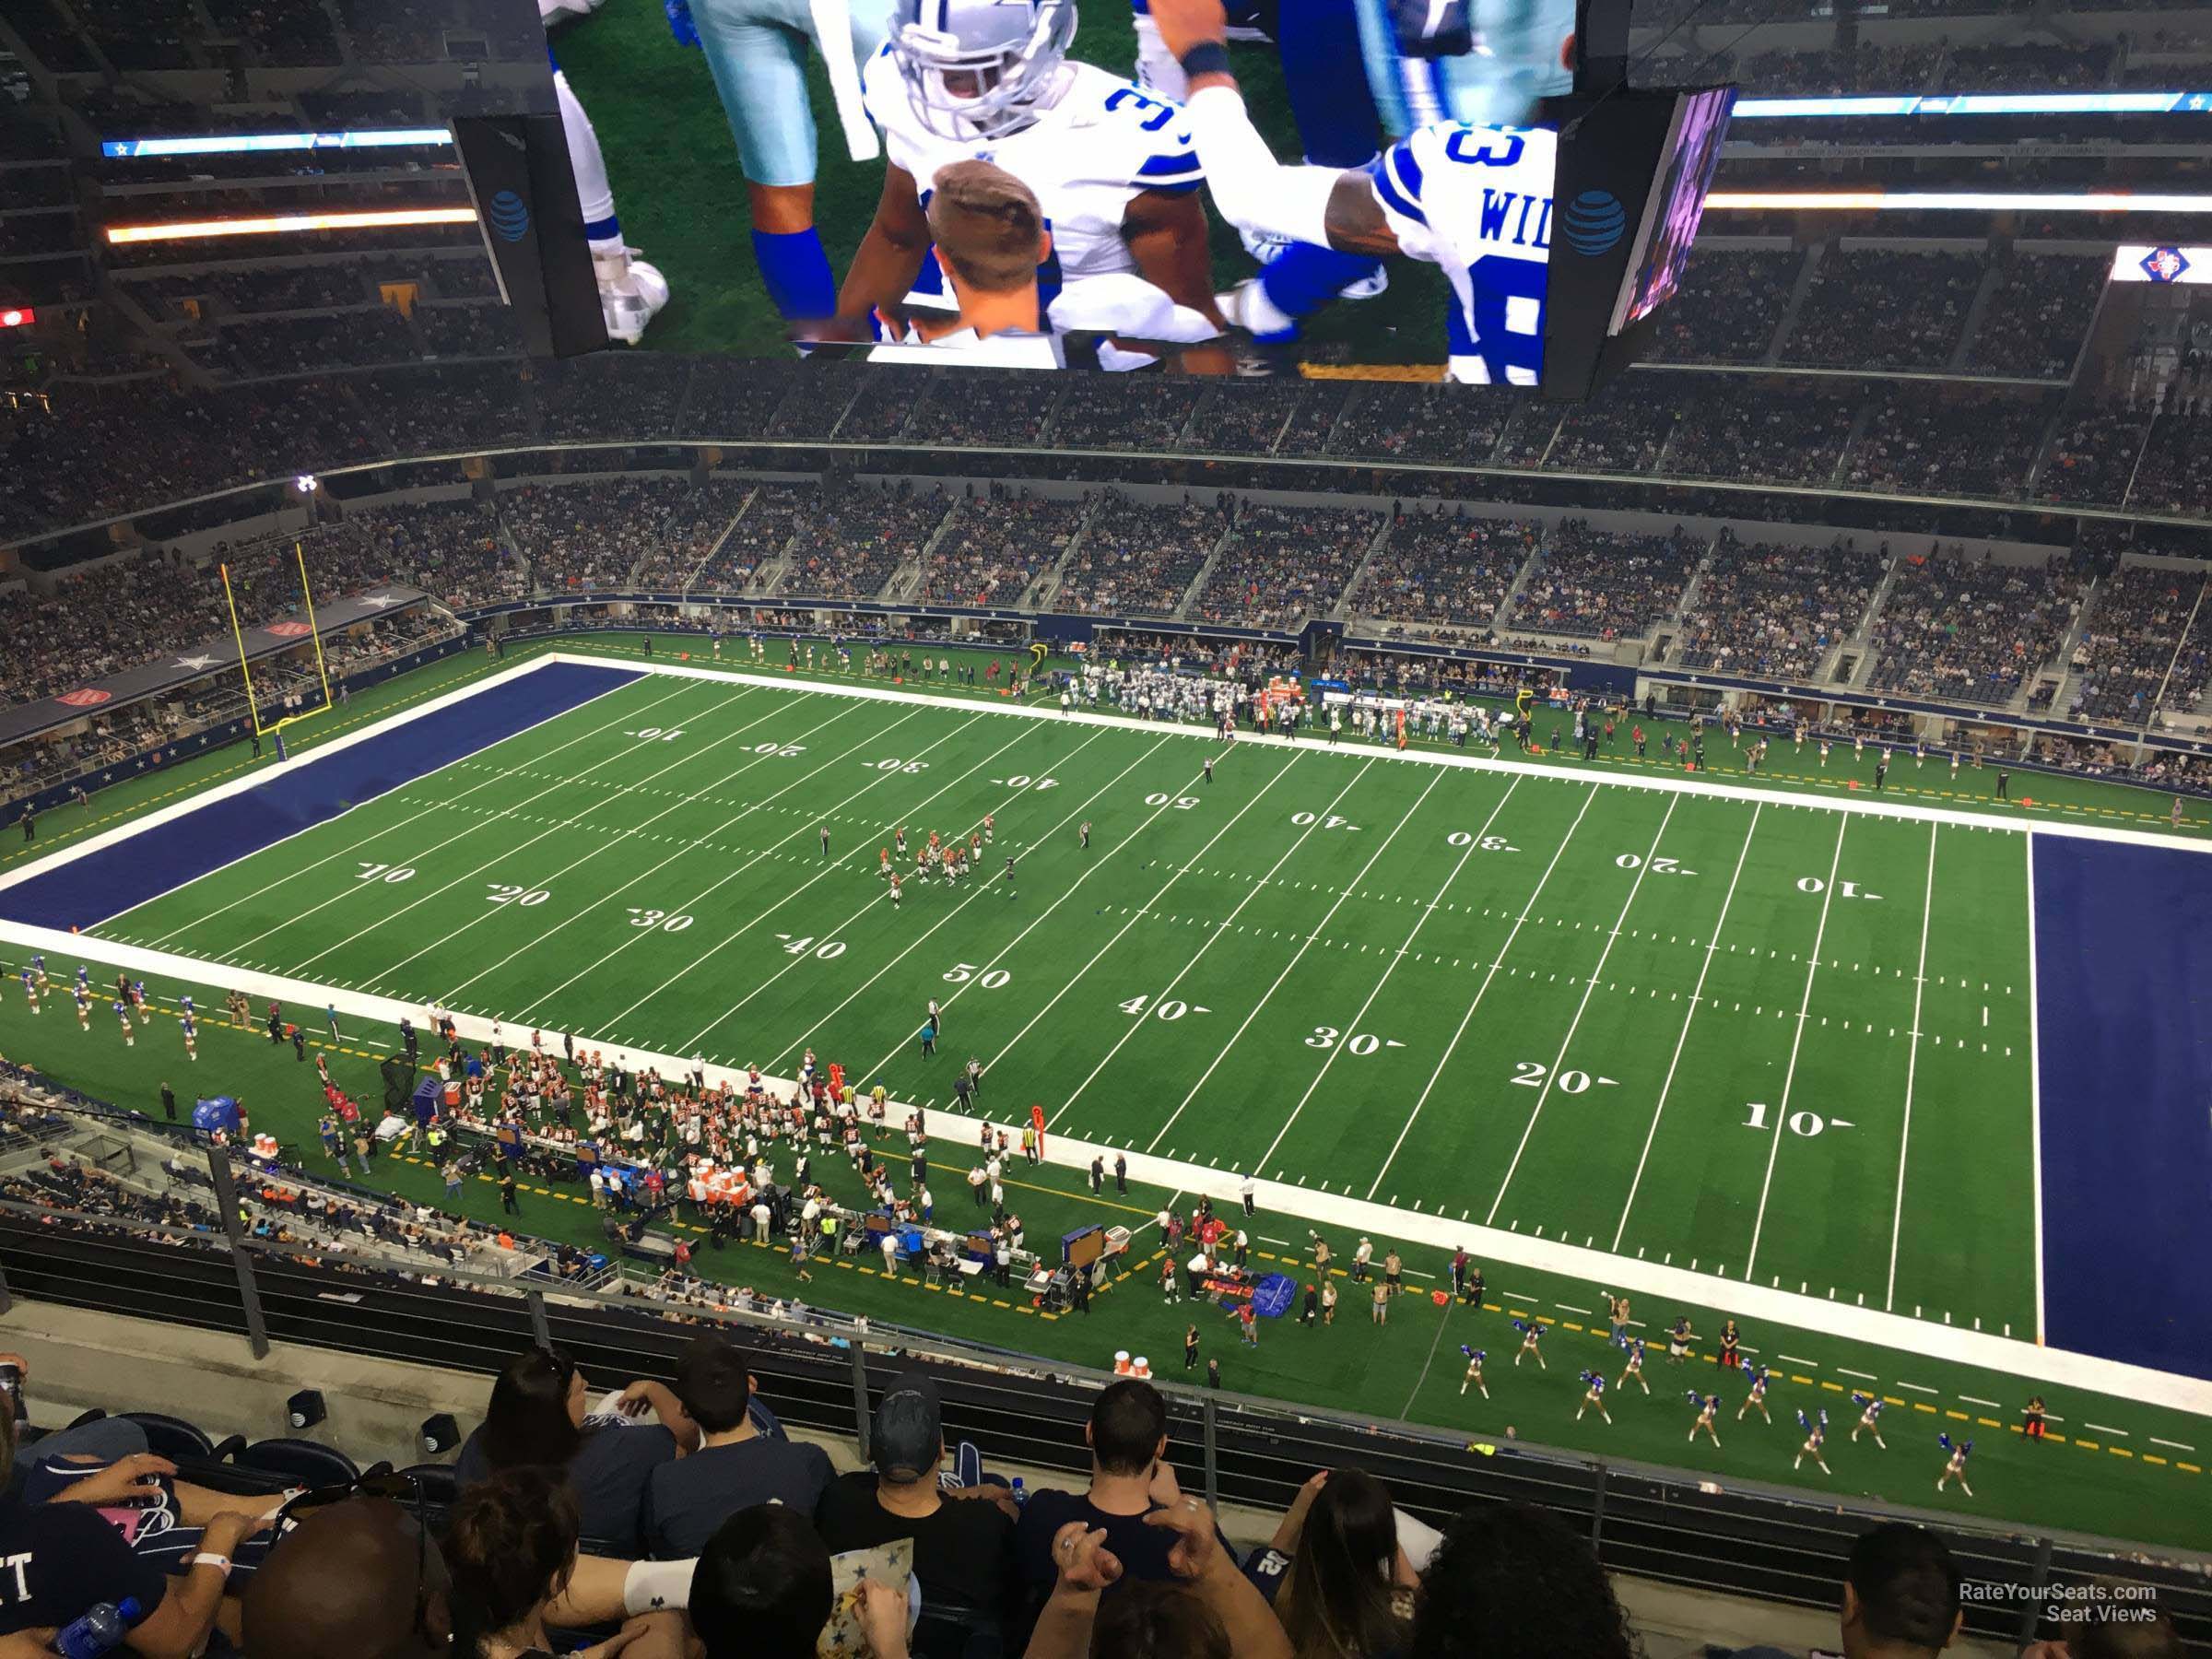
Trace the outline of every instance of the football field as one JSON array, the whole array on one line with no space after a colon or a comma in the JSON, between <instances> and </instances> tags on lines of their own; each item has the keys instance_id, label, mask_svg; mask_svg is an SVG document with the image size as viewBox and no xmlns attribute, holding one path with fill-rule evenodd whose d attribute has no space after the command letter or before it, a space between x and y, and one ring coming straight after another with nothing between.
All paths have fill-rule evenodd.
<instances>
[{"instance_id":1,"label":"football field","mask_svg":"<svg viewBox=\"0 0 2212 1659\"><path fill-rule=\"evenodd\" d=\"M2034 1333L2038 1293L2027 837L2004 830L1591 781L1554 771L1411 763L1380 749L1212 736L685 677L649 674L87 929L103 938L317 984L571 1034L582 1044L794 1075L806 1047L901 1100L948 1107L957 1067L981 1059L991 1113L1010 1123L1041 1102L1053 1129L1088 1142L2004 1335ZM894 836L965 838L990 815L996 826L972 878L905 883L894 908L878 861ZM924 1059L915 1035L933 996L945 1009L940 1054Z\"/></svg>"}]
</instances>

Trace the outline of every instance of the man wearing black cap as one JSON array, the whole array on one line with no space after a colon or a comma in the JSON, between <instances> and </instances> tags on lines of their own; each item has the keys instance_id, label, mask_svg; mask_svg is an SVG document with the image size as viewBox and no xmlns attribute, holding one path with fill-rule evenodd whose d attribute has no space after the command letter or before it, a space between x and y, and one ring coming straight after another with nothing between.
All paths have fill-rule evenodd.
<instances>
[{"instance_id":1,"label":"man wearing black cap","mask_svg":"<svg viewBox=\"0 0 2212 1659\"><path fill-rule=\"evenodd\" d=\"M904 1537L914 1541L913 1569L922 1587L924 1628L931 1622L932 1609L946 1608L1002 1624L1013 1611L1017 1581L1013 1554L1014 1526L1010 1500L941 1491L937 1475L944 1454L940 1404L934 1382L924 1373L910 1372L894 1381L871 1420L870 1444L875 1472L858 1471L832 1479L816 1513L817 1529L832 1553L872 1547ZM926 1648L918 1630L916 1647Z\"/></svg>"},{"instance_id":2,"label":"man wearing black cap","mask_svg":"<svg viewBox=\"0 0 2212 1659\"><path fill-rule=\"evenodd\" d=\"M752 1381L744 1354L718 1332L699 1336L677 1364L675 1394L702 1433L699 1451L654 1469L641 1504L641 1525L652 1554L664 1560L699 1555L727 1516L759 1503L782 1503L805 1516L812 1513L833 1472L827 1455L819 1447L789 1441L764 1407L754 1407Z\"/></svg>"}]
</instances>

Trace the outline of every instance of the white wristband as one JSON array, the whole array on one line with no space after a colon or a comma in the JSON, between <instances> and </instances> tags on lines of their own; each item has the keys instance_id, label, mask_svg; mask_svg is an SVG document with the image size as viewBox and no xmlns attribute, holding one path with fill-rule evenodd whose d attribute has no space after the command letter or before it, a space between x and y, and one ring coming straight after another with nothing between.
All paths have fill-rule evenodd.
<instances>
[{"instance_id":1,"label":"white wristband","mask_svg":"<svg viewBox=\"0 0 2212 1659\"><path fill-rule=\"evenodd\" d=\"M194 1566L211 1566L219 1569L226 1579L230 1575L233 1565L230 1558L214 1552L201 1551L192 1556L189 1565Z\"/></svg>"}]
</instances>

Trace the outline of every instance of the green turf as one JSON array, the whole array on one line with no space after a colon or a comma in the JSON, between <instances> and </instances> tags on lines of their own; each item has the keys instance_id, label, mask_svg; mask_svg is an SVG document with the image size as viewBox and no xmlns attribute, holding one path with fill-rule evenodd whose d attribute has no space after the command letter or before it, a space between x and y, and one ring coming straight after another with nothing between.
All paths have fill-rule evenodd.
<instances>
[{"instance_id":1,"label":"green turf","mask_svg":"<svg viewBox=\"0 0 2212 1659\"><path fill-rule=\"evenodd\" d=\"M641 1047L786 1070L804 1043L907 1097L945 1100L949 1067L972 1052L991 1065L994 1112L1013 1120L1035 1099L1077 1135L1454 1216L1691 1267L1712 1277L1712 1307L1685 1310L1709 1331L1751 1264L1761 1282L2023 1335L2031 1318L2022 839L1987 828L1901 823L1807 809L1783 791L1757 806L1595 785L1631 757L1481 773L1242 740L1203 782L1200 737L998 717L987 692L959 711L811 695L804 675L771 688L651 677L118 919L112 936L466 1009ZM2195 1471L2202 1421L2123 1401L2053 1400L2061 1416L2129 1430L2035 1449L2002 1433L2025 1391L2014 1381L1804 1331L1750 1333L1751 1345L1813 1362L1777 1401L1777 1428L1689 1452L1678 1380L1654 1361L1653 1401L1614 1399L1616 1426L1571 1419L1595 1287L1494 1266L1490 1317L1406 1303L1381 1333L1348 1299L1336 1333L1272 1327L1254 1354L1209 1324L1233 1387L1362 1410L1786 1479L1790 1411L1871 1377L1891 1395L1888 1457L1836 1465L1838 1488L1933 1500L1927 1406L1989 1437L1976 1455L1980 1513L2147 1538L2188 1539L2171 1486ZM1184 1311L1125 1284L1084 1322L1051 1322L1002 1295L930 1303L848 1266L807 1295L961 1335L1095 1361L1120 1346L1178 1353ZM0 1007L0 1042L85 1089L143 1105L182 1057L165 1024L124 1051L106 1018L85 1038L59 1003L34 1025L12 992ZM894 914L873 871L888 825L963 829L989 809L1021 862L1018 898L995 883L911 893ZM195 1084L244 1093L288 1140L311 1143L316 1097L288 1052L209 1028ZM1098 1214L1069 1171L1044 1169L1016 1190L1035 1238ZM494 665L474 657L429 668L335 713L324 736ZM1513 1373L1502 1316L1515 1309L1562 1322L1545 1378ZM94 816L118 818L237 765L234 753L96 799ZM1459 1341L1488 1347L1493 1403L1481 1411L1457 1395ZM948 1006L945 1056L925 1065L908 1041L929 995ZM531 1224L596 1237L582 1208L543 1194ZM2089 783L2073 809L2136 817L2141 795ZM720 1268L781 1285L782 1265L741 1251ZM1897 1196L1907 1067L1915 1100L1901 1208ZM352 1088L371 1088L371 1049L345 1045ZM355 879L368 863L415 870L399 884ZM1261 1237L1297 1242L1303 1224L1263 1218ZM965 1187L940 1161L935 1185L949 1206ZM1915 773L1931 794L1952 787L1936 764ZM494 903L492 883L548 898ZM420 1195L426 1172L382 1166ZM42 842L90 827L61 818Z\"/></svg>"}]
</instances>

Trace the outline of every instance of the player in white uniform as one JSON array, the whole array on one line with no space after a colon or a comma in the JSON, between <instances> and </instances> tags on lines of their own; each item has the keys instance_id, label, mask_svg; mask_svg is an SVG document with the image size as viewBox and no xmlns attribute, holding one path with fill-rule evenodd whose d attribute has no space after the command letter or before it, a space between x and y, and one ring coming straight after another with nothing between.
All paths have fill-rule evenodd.
<instances>
[{"instance_id":1,"label":"player in white uniform","mask_svg":"<svg viewBox=\"0 0 2212 1659\"><path fill-rule=\"evenodd\" d=\"M936 171L953 160L985 159L1018 179L1038 197L1053 247L1041 274L1041 301L1051 307L1058 289L1094 276L1135 275L1217 324L1198 157L1182 109L1099 68L1065 59L1076 24L1072 0L899 0L887 43L862 72L865 108L883 131L888 167L878 206L844 280L837 311L850 324L899 305L918 284L932 295L942 290L925 212ZM1234 365L1225 348L1185 354L1185 367L1227 371Z\"/></svg>"},{"instance_id":2,"label":"player in white uniform","mask_svg":"<svg viewBox=\"0 0 2212 1659\"><path fill-rule=\"evenodd\" d=\"M1448 376L1463 382L1535 384L1540 380L1546 268L1548 256L1558 135L1548 128L1493 126L1453 121L1423 125L1392 147L1371 170L1354 171L1281 165L1253 125L1227 62L1220 0L1153 0L1153 21L1190 74L1190 120L1217 208L1239 229L1376 256L1398 253L1441 266L1453 287ZM1289 321L1250 284L1225 299L1230 318L1261 335L1277 332Z\"/></svg>"}]
</instances>

